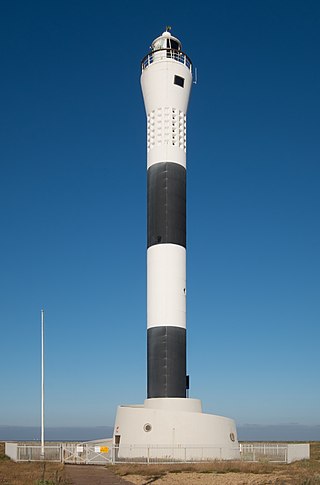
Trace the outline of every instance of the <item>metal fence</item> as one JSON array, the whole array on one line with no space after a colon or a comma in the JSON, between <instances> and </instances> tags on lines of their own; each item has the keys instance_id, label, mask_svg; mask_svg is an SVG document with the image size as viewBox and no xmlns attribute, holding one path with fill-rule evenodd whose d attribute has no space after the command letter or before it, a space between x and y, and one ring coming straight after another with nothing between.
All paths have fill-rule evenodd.
<instances>
[{"instance_id":1,"label":"metal fence","mask_svg":"<svg viewBox=\"0 0 320 485\"><path fill-rule=\"evenodd\" d=\"M120 445L119 448L113 448L113 463L138 463L142 464L169 463L192 463L219 460L230 458L230 450L228 450L228 456L223 455L225 452L223 447L181 446L124 446ZM233 451L234 457L236 460L239 456L239 448L235 447Z\"/></svg>"},{"instance_id":2,"label":"metal fence","mask_svg":"<svg viewBox=\"0 0 320 485\"><path fill-rule=\"evenodd\" d=\"M240 457L242 461L256 462L261 461L281 463L287 463L288 453L288 444L264 443L241 443L240 446Z\"/></svg>"},{"instance_id":3,"label":"metal fence","mask_svg":"<svg viewBox=\"0 0 320 485\"><path fill-rule=\"evenodd\" d=\"M47 445L44 448L44 453L43 457L41 456L42 450L42 446L32 445L17 445L17 461L40 461L42 460L56 462L61 462L61 444L51 446Z\"/></svg>"},{"instance_id":4,"label":"metal fence","mask_svg":"<svg viewBox=\"0 0 320 485\"><path fill-rule=\"evenodd\" d=\"M53 445L44 445L44 457L41 456L41 446L28 444L6 443L6 454L16 461L50 461L77 464L89 464L100 465L120 463L139 463L143 464L162 463L191 463L230 459L230 452L226 458L223 448L170 446L122 446L103 446L99 443L86 442L82 443L61 443ZM309 445L276 443L241 443L240 448L234 447L234 459L239 459L240 450L240 460L248 462L265 462L288 463L295 460L309 458Z\"/></svg>"}]
</instances>

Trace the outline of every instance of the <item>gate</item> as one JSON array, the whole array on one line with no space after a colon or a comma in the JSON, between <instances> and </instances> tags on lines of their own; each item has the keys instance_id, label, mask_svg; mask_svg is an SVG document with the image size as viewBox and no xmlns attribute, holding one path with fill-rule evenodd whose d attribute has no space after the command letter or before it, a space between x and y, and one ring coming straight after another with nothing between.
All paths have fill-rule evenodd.
<instances>
[{"instance_id":1,"label":"gate","mask_svg":"<svg viewBox=\"0 0 320 485\"><path fill-rule=\"evenodd\" d=\"M89 464L94 464L98 465L99 464L104 465L110 463L112 463L112 448L99 446L95 446L87 444L86 447L86 463Z\"/></svg>"},{"instance_id":2,"label":"gate","mask_svg":"<svg viewBox=\"0 0 320 485\"><path fill-rule=\"evenodd\" d=\"M62 443L61 460L63 463L72 464L85 464L104 465L112 462L112 448L105 446L100 446L94 445L90 443Z\"/></svg>"}]
</instances>

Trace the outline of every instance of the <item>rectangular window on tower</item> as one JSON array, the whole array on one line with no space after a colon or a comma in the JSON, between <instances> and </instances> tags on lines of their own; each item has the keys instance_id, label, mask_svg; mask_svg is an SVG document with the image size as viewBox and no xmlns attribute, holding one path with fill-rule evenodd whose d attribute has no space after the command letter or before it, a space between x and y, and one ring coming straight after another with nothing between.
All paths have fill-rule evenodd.
<instances>
[{"instance_id":1,"label":"rectangular window on tower","mask_svg":"<svg viewBox=\"0 0 320 485\"><path fill-rule=\"evenodd\" d=\"M183 88L184 86L184 78L177 75L175 75L174 78L174 84L175 84Z\"/></svg>"}]
</instances>

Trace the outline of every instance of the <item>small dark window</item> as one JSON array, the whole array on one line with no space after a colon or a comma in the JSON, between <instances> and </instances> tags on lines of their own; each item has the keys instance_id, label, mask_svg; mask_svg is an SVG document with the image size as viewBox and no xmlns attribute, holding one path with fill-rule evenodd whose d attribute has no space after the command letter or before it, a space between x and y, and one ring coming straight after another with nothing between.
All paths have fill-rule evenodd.
<instances>
[{"instance_id":1,"label":"small dark window","mask_svg":"<svg viewBox=\"0 0 320 485\"><path fill-rule=\"evenodd\" d=\"M178 42L177 42L173 40L171 40L171 48L177 50L178 50L179 47Z\"/></svg>"},{"instance_id":2,"label":"small dark window","mask_svg":"<svg viewBox=\"0 0 320 485\"><path fill-rule=\"evenodd\" d=\"M183 88L184 86L184 78L181 77L177 75L175 75L174 78L174 84L175 84Z\"/></svg>"}]
</instances>

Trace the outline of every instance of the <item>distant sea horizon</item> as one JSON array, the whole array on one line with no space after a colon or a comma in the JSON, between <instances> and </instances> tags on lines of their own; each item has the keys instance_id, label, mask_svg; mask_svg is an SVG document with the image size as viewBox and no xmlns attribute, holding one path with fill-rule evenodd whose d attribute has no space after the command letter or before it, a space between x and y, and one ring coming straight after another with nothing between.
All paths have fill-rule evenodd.
<instances>
[{"instance_id":1,"label":"distant sea horizon","mask_svg":"<svg viewBox=\"0 0 320 485\"><path fill-rule=\"evenodd\" d=\"M113 434L113 426L80 427L49 427L45 427L45 441L76 441L80 442L98 439L111 438ZM0 425L0 441L40 441L40 426L22 426Z\"/></svg>"},{"instance_id":2,"label":"distant sea horizon","mask_svg":"<svg viewBox=\"0 0 320 485\"><path fill-rule=\"evenodd\" d=\"M239 441L320 441L320 425L304 425L293 423L291 424L268 425L252 424L246 424L237 426ZM111 438L113 434L113 426L79 427L75 426L71 427L59 426L61 427L50 427L45 427L45 441L76 441L80 442L85 441ZM40 441L40 426L26 426L0 425L0 441Z\"/></svg>"}]
</instances>

